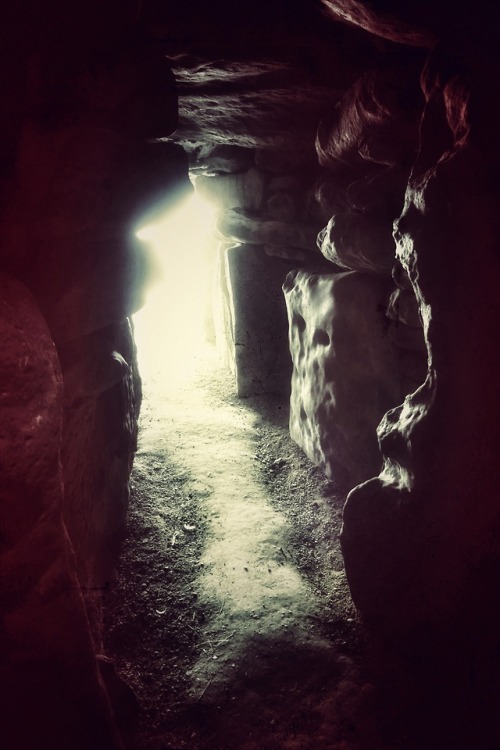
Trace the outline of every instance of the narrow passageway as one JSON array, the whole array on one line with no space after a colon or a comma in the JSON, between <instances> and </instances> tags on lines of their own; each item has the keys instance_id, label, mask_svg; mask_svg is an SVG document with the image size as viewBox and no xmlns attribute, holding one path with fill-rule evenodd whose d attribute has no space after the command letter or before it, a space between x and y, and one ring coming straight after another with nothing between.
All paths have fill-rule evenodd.
<instances>
[{"instance_id":1,"label":"narrow passageway","mask_svg":"<svg viewBox=\"0 0 500 750\"><path fill-rule=\"evenodd\" d=\"M359 670L360 630L349 594L338 541L344 496L290 439L288 429L289 402L269 396L238 399L233 376L223 366L215 347L205 341L202 321L207 287L207 253L213 209L194 196L174 213L140 233L149 237L154 266L164 269L162 283L149 291L148 303L134 320L144 393L127 534L116 579L108 601L108 646L120 673L132 687L140 704L139 733L127 725L132 750L238 750L343 748L349 750L378 747L372 713L368 706L372 688Z\"/></svg>"},{"instance_id":2,"label":"narrow passageway","mask_svg":"<svg viewBox=\"0 0 500 750\"><path fill-rule=\"evenodd\" d=\"M236 398L231 376L223 370L215 352L206 344L192 357L182 379L167 384L158 371L146 380L139 446L133 477L132 507L119 576L112 593L109 642L121 672L134 689L143 708L137 748L217 748L225 750L276 748L359 748L375 741L375 728L365 705L371 689L355 666L359 635L337 544L342 498L334 495L333 487L288 438L286 404L262 398L249 401Z\"/></svg>"}]
</instances>

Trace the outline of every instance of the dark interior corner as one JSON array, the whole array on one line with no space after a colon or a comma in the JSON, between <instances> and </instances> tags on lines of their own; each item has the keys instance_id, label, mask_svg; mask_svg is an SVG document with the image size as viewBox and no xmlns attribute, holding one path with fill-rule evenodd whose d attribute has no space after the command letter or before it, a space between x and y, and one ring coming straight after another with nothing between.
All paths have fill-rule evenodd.
<instances>
[{"instance_id":1,"label":"dark interior corner","mask_svg":"<svg viewBox=\"0 0 500 750\"><path fill-rule=\"evenodd\" d=\"M1 60L0 213L0 573L1 577L0 744L8 750L321 750L495 750L499 749L500 509L498 486L500 333L497 300L500 278L498 211L499 130L498 73L499 6L488 1L346 0L235 2L228 0L76 0L71 2L19 0L0 9ZM127 645L106 635L119 604L105 612L126 532L143 388L132 319L158 273L136 232L195 195L216 208L215 230L208 250L210 294L199 315L222 356L235 394L255 413L263 410L259 461L284 514L294 515L297 556L281 546L281 570L294 559L302 573L300 528L320 527L327 573L319 639L293 641L293 623L285 634L253 631L234 671L234 685L245 676L245 700L237 710L227 687L212 699L220 677L205 671L196 702L181 709L155 736L147 736L140 695L115 654ZM335 559L348 583L351 609L336 610L327 566ZM185 538L206 523L194 499L207 493L191 480L183 496L198 521L183 524ZM192 619L182 635L191 643L217 614ZM309 691L296 717L282 721L299 686ZM278 475L295 460L296 475L285 485ZM220 430L229 451L233 426L228 418ZM172 462L171 487L187 483ZM184 279L201 264L194 252ZM140 564L153 575L154 565L146 553ZM233 492L247 493L244 475ZM275 696L272 708L258 694Z\"/></svg>"}]
</instances>

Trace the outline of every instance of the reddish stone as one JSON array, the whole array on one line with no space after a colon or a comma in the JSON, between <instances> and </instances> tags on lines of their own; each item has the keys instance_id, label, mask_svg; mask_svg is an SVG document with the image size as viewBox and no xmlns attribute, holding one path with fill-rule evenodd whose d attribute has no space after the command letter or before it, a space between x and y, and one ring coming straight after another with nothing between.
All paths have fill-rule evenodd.
<instances>
[{"instance_id":1,"label":"reddish stone","mask_svg":"<svg viewBox=\"0 0 500 750\"><path fill-rule=\"evenodd\" d=\"M62 380L57 356L51 336L34 300L24 286L3 274L0 278L0 337L2 341L0 376L0 523L2 530L0 553L0 587L2 591L2 628L0 682L4 685L0 734L8 750L25 750L29 747L109 750L120 746L114 735L106 697L97 672L87 618L76 574L72 550L62 518L63 492L60 458L62 419Z\"/></svg>"}]
</instances>

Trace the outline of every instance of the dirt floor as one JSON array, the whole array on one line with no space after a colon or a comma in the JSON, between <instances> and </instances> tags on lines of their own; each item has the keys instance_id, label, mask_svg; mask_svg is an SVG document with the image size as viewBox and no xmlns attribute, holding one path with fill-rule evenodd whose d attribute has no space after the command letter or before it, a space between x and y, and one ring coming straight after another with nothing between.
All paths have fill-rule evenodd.
<instances>
[{"instance_id":1,"label":"dirt floor","mask_svg":"<svg viewBox=\"0 0 500 750\"><path fill-rule=\"evenodd\" d=\"M416 630L404 645L376 644L365 635L350 598L338 545L344 494L313 467L287 434L287 405L271 398L237 399L232 379L208 347L170 382L150 371L145 381L139 448L134 467L128 527L116 575L107 598L107 652L121 678L110 682L122 732L132 750L498 750L497 713L498 675L489 656L480 669L490 676L484 681L476 664L464 657L471 641L466 634L459 648L452 632L435 643L425 630Z\"/></svg>"},{"instance_id":2,"label":"dirt floor","mask_svg":"<svg viewBox=\"0 0 500 750\"><path fill-rule=\"evenodd\" d=\"M119 672L132 687L140 706L139 728L134 737L132 711L124 717L133 750L276 750L383 748L372 707L374 687L358 667L364 643L347 587L338 541L344 495L313 466L287 435L287 405L271 398L237 399L232 378L223 368L209 346L176 381L166 384L159 374L149 376L145 383L139 446L134 468L128 530L117 575L108 604L108 650Z\"/></svg>"}]
</instances>

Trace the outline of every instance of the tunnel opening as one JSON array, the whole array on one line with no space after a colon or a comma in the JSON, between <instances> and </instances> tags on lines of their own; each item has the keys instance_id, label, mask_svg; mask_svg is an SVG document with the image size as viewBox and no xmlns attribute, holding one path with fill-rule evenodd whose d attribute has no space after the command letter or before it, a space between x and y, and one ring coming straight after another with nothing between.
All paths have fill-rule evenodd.
<instances>
[{"instance_id":1,"label":"tunnel opening","mask_svg":"<svg viewBox=\"0 0 500 750\"><path fill-rule=\"evenodd\" d=\"M500 527L496 470L499 432L497 289L498 115L492 92L496 89L498 8L489 2L432 3L346 0L252 3L77 0L72 4L20 2L2 6L0 184L0 529L2 738L10 750L166 750L259 750L276 747L292 750L417 750L446 747L491 750L499 745ZM170 354L174 385L157 378L159 401L152 401L146 384L140 433L141 381L131 318L138 310L146 280L158 274L136 236L138 218L160 197L170 204L191 189L189 171L203 197L216 197L221 245L214 254L218 287L211 336L221 336L224 366L177 368L183 357ZM156 365L163 343L149 357Z\"/></svg>"},{"instance_id":2,"label":"tunnel opening","mask_svg":"<svg viewBox=\"0 0 500 750\"><path fill-rule=\"evenodd\" d=\"M144 306L133 317L135 341L138 349L139 368L144 383L160 382L166 386L171 380L178 382L187 379L196 359L200 359L213 337L211 303L214 268L212 247L215 241L213 231L215 207L194 193L180 201L179 205L160 216L153 222L140 227L135 234L147 246L146 261L149 268L150 281Z\"/></svg>"},{"instance_id":3,"label":"tunnel opening","mask_svg":"<svg viewBox=\"0 0 500 750\"><path fill-rule=\"evenodd\" d=\"M309 462L288 434L289 393L268 393L261 380L248 377L242 368L252 366L248 353L242 360L226 350L237 345L234 324L242 278L230 296L232 310L217 331L216 317L225 287L207 288L217 277L214 247L214 206L193 194L174 211L137 231L138 238L149 246L151 268L163 267L163 273L157 273L143 309L133 317L143 395L126 535L116 577L106 603L106 652L113 657L118 674L131 686L140 705L140 728L126 716L124 732L135 749L255 747L302 737L302 742L323 742L322 737L345 734L362 704L351 696L363 680L356 661L360 651L360 634L345 578L339 546L330 542L340 531L343 492ZM219 260L239 246L218 236ZM275 323L283 326L280 337L287 339L285 303L281 298L282 314ZM289 269L278 265L280 281ZM260 305L251 298L242 305Z\"/></svg>"}]
</instances>

